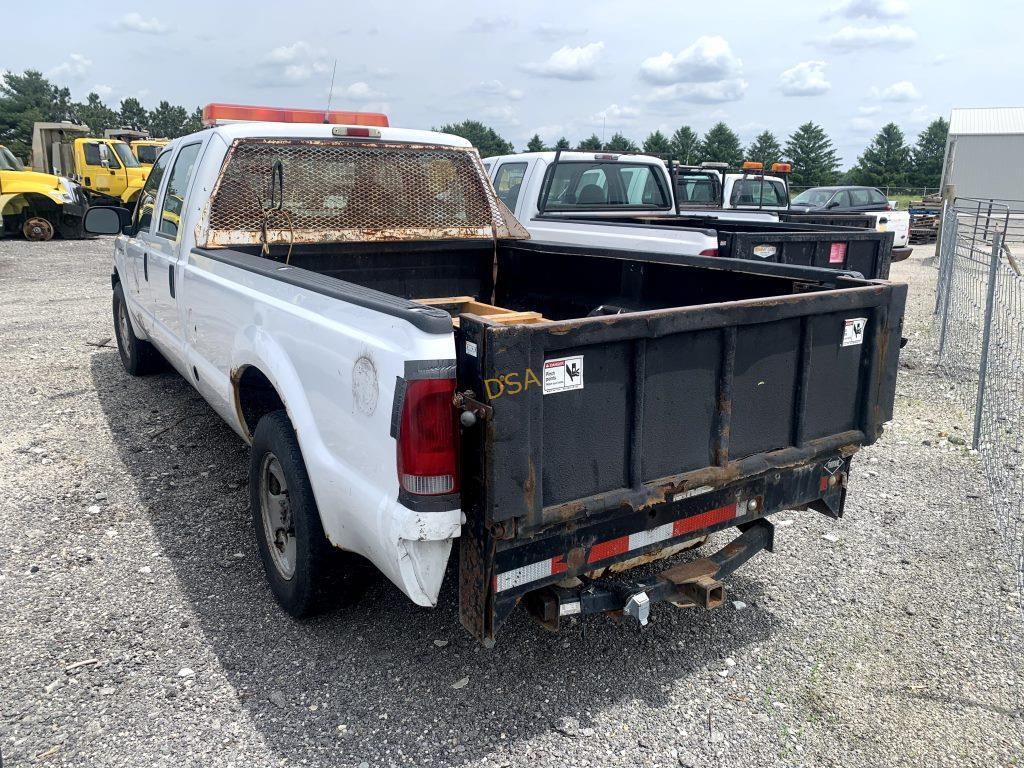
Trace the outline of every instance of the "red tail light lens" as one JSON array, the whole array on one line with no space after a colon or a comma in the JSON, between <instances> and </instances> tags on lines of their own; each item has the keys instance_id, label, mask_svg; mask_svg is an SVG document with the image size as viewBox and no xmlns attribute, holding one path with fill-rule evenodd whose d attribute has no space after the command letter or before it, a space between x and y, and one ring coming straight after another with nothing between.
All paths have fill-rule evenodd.
<instances>
[{"instance_id":1,"label":"red tail light lens","mask_svg":"<svg viewBox=\"0 0 1024 768\"><path fill-rule=\"evenodd\" d=\"M401 486L410 493L421 495L437 495L458 491L457 461L457 434L453 397L456 383L454 379L421 379L408 382L403 404L397 448L398 475Z\"/></svg>"},{"instance_id":2,"label":"red tail light lens","mask_svg":"<svg viewBox=\"0 0 1024 768\"><path fill-rule=\"evenodd\" d=\"M709 249L705 249L700 251L699 255L704 256L718 256L720 251L716 248L711 248Z\"/></svg>"}]
</instances>

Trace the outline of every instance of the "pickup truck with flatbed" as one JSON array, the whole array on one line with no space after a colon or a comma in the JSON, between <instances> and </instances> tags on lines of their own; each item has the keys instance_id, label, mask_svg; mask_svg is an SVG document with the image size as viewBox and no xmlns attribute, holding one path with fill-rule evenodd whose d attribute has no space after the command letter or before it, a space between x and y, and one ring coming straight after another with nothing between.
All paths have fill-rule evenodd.
<instances>
[{"instance_id":1,"label":"pickup truck with flatbed","mask_svg":"<svg viewBox=\"0 0 1024 768\"><path fill-rule=\"evenodd\" d=\"M477 153L463 138L432 132L391 128L383 115L317 113L315 123L233 122L173 140L160 154L135 209L92 207L84 224L95 234L113 234L112 308L120 358L128 373L140 375L170 364L251 447L249 493L255 539L272 593L288 614L305 617L356 589L354 576L368 560L417 605L434 606L455 544L458 548L459 611L463 625L483 644L493 644L502 623L518 605L552 630L571 616L610 612L648 622L654 603L713 608L723 603L726 577L751 557L774 546L771 515L790 508L842 516L853 455L878 438L892 414L906 286L841 271L725 258L534 242L496 195ZM738 534L716 553L678 558L660 573L630 580L630 568L670 557L715 531Z\"/></svg>"},{"instance_id":2,"label":"pickup truck with flatbed","mask_svg":"<svg viewBox=\"0 0 1024 768\"><path fill-rule=\"evenodd\" d=\"M695 210L679 209L678 186L670 183L674 173L659 158L645 155L565 151L527 153L489 158L484 160L497 195L537 241L675 254L717 256L855 270L867 277L887 277L893 236L869 228L816 222L781 222L779 210L701 207ZM774 183L774 177L763 178L748 171L729 183L757 185ZM699 170L710 181L721 179L722 169L708 168Z\"/></svg>"}]
</instances>

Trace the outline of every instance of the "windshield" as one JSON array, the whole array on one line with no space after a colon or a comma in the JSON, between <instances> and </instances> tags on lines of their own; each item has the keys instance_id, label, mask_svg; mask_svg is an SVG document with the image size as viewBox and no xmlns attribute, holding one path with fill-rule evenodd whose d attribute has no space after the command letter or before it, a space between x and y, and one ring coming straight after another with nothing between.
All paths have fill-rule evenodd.
<instances>
[{"instance_id":1,"label":"windshield","mask_svg":"<svg viewBox=\"0 0 1024 768\"><path fill-rule=\"evenodd\" d=\"M658 167L647 163L636 163L609 161L561 161L549 168L547 179L549 183L546 210L564 210L621 207L656 209L668 208L670 204L662 176L658 171Z\"/></svg>"},{"instance_id":2,"label":"windshield","mask_svg":"<svg viewBox=\"0 0 1024 768\"><path fill-rule=\"evenodd\" d=\"M834 193L834 189L818 188L813 188L804 191L792 199L793 204L802 205L821 206L827 203Z\"/></svg>"},{"instance_id":3,"label":"windshield","mask_svg":"<svg viewBox=\"0 0 1024 768\"><path fill-rule=\"evenodd\" d=\"M151 145L137 145L136 148L137 156L140 164L153 165L162 147Z\"/></svg>"},{"instance_id":4,"label":"windshield","mask_svg":"<svg viewBox=\"0 0 1024 768\"><path fill-rule=\"evenodd\" d=\"M730 203L734 206L787 206L788 200L785 185L780 181L758 177L738 179L734 184L730 196Z\"/></svg>"},{"instance_id":5,"label":"windshield","mask_svg":"<svg viewBox=\"0 0 1024 768\"><path fill-rule=\"evenodd\" d=\"M124 142L118 141L112 143L115 151L125 167L140 167L140 163L132 153L129 145Z\"/></svg>"},{"instance_id":6,"label":"windshield","mask_svg":"<svg viewBox=\"0 0 1024 768\"><path fill-rule=\"evenodd\" d=\"M0 170L17 171L21 171L25 170L24 166L18 158L6 147L0 145Z\"/></svg>"}]
</instances>

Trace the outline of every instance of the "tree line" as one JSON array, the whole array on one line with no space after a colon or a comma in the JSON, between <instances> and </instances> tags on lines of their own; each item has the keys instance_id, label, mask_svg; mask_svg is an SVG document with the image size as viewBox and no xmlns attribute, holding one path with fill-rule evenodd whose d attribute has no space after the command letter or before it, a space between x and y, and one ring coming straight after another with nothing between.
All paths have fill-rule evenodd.
<instances>
[{"instance_id":1,"label":"tree line","mask_svg":"<svg viewBox=\"0 0 1024 768\"><path fill-rule=\"evenodd\" d=\"M101 136L107 128L125 128L148 131L152 137L174 138L202 129L202 111L197 107L192 111L164 100L159 102L156 108L148 111L137 98L127 97L115 108L104 103L98 94L90 92L84 102L73 101L69 89L52 84L38 71L28 70L21 74L6 71L0 79L0 143L6 146L17 156L26 159L30 156L33 124L37 122L53 122L68 121L89 126L94 135Z\"/></svg>"},{"instance_id":2,"label":"tree line","mask_svg":"<svg viewBox=\"0 0 1024 768\"><path fill-rule=\"evenodd\" d=\"M811 120L803 124L787 137L784 143L770 130L763 131L745 148L738 135L723 122L718 122L702 136L685 124L668 136L656 129L640 144L617 132L605 142L595 134L573 145L564 135L551 147L535 134L527 144L524 151L566 150L571 148L587 151L640 152L671 158L676 162L693 166L705 161L724 162L737 167L745 160L761 161L768 169L772 163L786 161L792 164L791 183L794 187L851 184L881 187L939 187L948 127L947 120L938 117L920 133L914 145L910 147L902 130L893 122L882 127L858 158L857 165L843 172L836 147L823 128ZM484 157L512 153L513 145L490 127L472 119L442 126L440 130L462 136L472 142Z\"/></svg>"},{"instance_id":3,"label":"tree line","mask_svg":"<svg viewBox=\"0 0 1024 768\"><path fill-rule=\"evenodd\" d=\"M745 148L736 133L721 121L701 136L685 124L668 136L656 129L640 144L618 132L605 142L596 133L578 142L575 148L564 135L550 148L535 134L526 145L526 151L576 148L589 151L644 152L673 158L677 162L689 165L711 160L737 166L747 159L763 162L766 167L783 159L792 163L791 185L798 187L841 183L885 187L939 187L949 123L940 117L919 134L913 147L895 122L883 126L849 171L842 172L836 147L823 128L812 121L802 124L782 142L770 129L762 132ZM173 138L202 129L201 108L190 110L165 100L149 111L135 97L126 97L116 108L106 105L97 93L89 93L84 102L73 101L69 89L52 84L38 71L28 70L21 74L6 71L0 79L0 142L21 158L29 158L33 123L68 121L88 125L97 136L110 127L146 130L154 137ZM469 118L463 122L444 125L437 129L468 138L484 157L512 153L514 146L491 127Z\"/></svg>"}]
</instances>

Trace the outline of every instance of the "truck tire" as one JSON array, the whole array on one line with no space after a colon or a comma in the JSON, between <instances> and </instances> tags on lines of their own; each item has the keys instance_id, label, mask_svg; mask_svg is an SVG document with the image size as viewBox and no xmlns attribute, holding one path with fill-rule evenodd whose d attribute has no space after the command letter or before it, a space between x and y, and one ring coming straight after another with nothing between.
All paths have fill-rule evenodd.
<instances>
[{"instance_id":1,"label":"truck tire","mask_svg":"<svg viewBox=\"0 0 1024 768\"><path fill-rule=\"evenodd\" d=\"M263 416L258 422L252 441L249 478L250 506L258 549L271 590L276 600L287 613L296 618L312 616L343 601L349 603L361 594L365 585L365 567L356 556L333 548L323 530L319 512L294 430L285 410L277 410Z\"/></svg>"},{"instance_id":2,"label":"truck tire","mask_svg":"<svg viewBox=\"0 0 1024 768\"><path fill-rule=\"evenodd\" d=\"M137 338L134 332L130 315L128 311L121 284L114 286L112 304L114 325L120 359L125 370L132 376L142 376L161 371L166 366L163 357L149 342Z\"/></svg>"}]
</instances>

